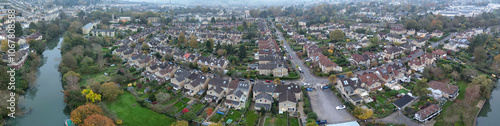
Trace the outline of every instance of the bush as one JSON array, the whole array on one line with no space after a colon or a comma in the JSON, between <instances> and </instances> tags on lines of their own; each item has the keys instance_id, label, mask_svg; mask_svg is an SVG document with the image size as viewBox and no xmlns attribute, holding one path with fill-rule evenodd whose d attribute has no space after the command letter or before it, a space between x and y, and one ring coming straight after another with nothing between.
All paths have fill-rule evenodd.
<instances>
[{"instance_id":1,"label":"bush","mask_svg":"<svg viewBox=\"0 0 500 126\"><path fill-rule=\"evenodd\" d=\"M312 119L316 120L318 117L316 113L314 112L312 112L308 114L307 113L308 119Z\"/></svg>"},{"instance_id":2,"label":"bush","mask_svg":"<svg viewBox=\"0 0 500 126\"><path fill-rule=\"evenodd\" d=\"M307 114L312 111L308 106L307 108L303 108L305 109L303 110L305 114Z\"/></svg>"}]
</instances>

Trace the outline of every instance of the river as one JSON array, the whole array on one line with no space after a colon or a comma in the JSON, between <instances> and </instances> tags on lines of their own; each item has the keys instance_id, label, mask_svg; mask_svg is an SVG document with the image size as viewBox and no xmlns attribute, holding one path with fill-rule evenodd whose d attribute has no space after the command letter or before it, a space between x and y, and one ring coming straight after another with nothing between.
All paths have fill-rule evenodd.
<instances>
[{"instance_id":1,"label":"river","mask_svg":"<svg viewBox=\"0 0 500 126\"><path fill-rule=\"evenodd\" d=\"M64 100L64 94L60 91L64 89L63 88L61 82L61 76L58 70L58 66L60 62L61 58L61 52L59 48L63 40L63 36L58 39L55 39L47 43L47 47L43 54L43 58L41 66L37 73L37 78L36 87L27 90L23 100L18 102L24 102L24 106L26 110L30 110L24 116L16 117L16 119L9 120L8 125L23 126L59 126L64 125L64 120L69 118L68 113L63 111L66 107Z\"/></svg>"},{"instance_id":2,"label":"river","mask_svg":"<svg viewBox=\"0 0 500 126\"><path fill-rule=\"evenodd\" d=\"M500 122L499 118L500 116L500 79L499 79L496 84L496 88L492 91L490 99L487 101L486 102L479 114L477 118L477 126L494 126L499 124Z\"/></svg>"}]
</instances>

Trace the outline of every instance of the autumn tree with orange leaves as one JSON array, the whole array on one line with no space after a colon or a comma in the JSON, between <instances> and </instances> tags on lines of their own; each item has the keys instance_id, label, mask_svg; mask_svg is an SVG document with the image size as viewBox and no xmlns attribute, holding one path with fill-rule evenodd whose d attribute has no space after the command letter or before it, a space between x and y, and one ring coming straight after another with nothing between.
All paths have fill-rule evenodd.
<instances>
[{"instance_id":1,"label":"autumn tree with orange leaves","mask_svg":"<svg viewBox=\"0 0 500 126\"><path fill-rule=\"evenodd\" d=\"M79 124L83 123L84 119L88 118L87 117L87 116L95 114L102 114L103 112L103 111L99 106L89 103L86 104L81 106L80 106L71 112L70 116L72 117L70 118L75 124Z\"/></svg>"},{"instance_id":2,"label":"autumn tree with orange leaves","mask_svg":"<svg viewBox=\"0 0 500 126\"><path fill-rule=\"evenodd\" d=\"M94 114L89 116L84 120L84 126L116 126L111 119L105 116L98 114Z\"/></svg>"}]
</instances>

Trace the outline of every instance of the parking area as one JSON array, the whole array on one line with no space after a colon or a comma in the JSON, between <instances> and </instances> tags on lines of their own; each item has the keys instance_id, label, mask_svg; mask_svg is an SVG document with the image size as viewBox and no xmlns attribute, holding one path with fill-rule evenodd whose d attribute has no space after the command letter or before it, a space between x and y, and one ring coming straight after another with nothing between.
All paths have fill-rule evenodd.
<instances>
[{"instance_id":1,"label":"parking area","mask_svg":"<svg viewBox=\"0 0 500 126\"><path fill-rule=\"evenodd\" d=\"M316 88L316 89L312 91L308 91L308 95L310 99L312 110L318 115L318 119L323 120L327 120L328 124L339 123L357 120L346 110L336 110L336 106L342 105L342 103L340 99L329 89L322 89Z\"/></svg>"}]
</instances>

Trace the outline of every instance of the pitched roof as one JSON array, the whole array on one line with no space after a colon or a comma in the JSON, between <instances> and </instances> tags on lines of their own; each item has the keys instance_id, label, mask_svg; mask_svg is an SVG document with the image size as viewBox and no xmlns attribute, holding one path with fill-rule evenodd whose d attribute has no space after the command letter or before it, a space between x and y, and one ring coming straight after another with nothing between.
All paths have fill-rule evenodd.
<instances>
[{"instance_id":1,"label":"pitched roof","mask_svg":"<svg viewBox=\"0 0 500 126\"><path fill-rule=\"evenodd\" d=\"M423 120L427 118L435 113L440 111L441 110L441 106L440 108L439 106L435 104L431 104L431 105L419 111L414 115L418 116L421 120Z\"/></svg>"},{"instance_id":2,"label":"pitched roof","mask_svg":"<svg viewBox=\"0 0 500 126\"><path fill-rule=\"evenodd\" d=\"M256 83L253 87L253 91L256 92L274 92L275 90L275 85L273 84L264 84L264 82L260 82Z\"/></svg>"},{"instance_id":3,"label":"pitched roof","mask_svg":"<svg viewBox=\"0 0 500 126\"><path fill-rule=\"evenodd\" d=\"M453 94L460 88L456 85L452 85L436 81L431 81L429 82L428 83L428 84L430 88L440 90L449 94Z\"/></svg>"},{"instance_id":4,"label":"pitched roof","mask_svg":"<svg viewBox=\"0 0 500 126\"><path fill-rule=\"evenodd\" d=\"M297 102L295 96L295 94L293 92L289 91L285 91L285 92L280 94L278 98L278 101L281 102L279 103L288 101L293 102Z\"/></svg>"},{"instance_id":5,"label":"pitched roof","mask_svg":"<svg viewBox=\"0 0 500 126\"><path fill-rule=\"evenodd\" d=\"M272 96L270 94L266 93L260 93L256 95L255 98L257 99L261 99L262 98L263 99L272 100Z\"/></svg>"},{"instance_id":6,"label":"pitched roof","mask_svg":"<svg viewBox=\"0 0 500 126\"><path fill-rule=\"evenodd\" d=\"M413 102L414 98L408 95L404 95L404 96L397 100L393 103L395 105L399 108L401 109L411 102L412 100Z\"/></svg>"}]
</instances>

